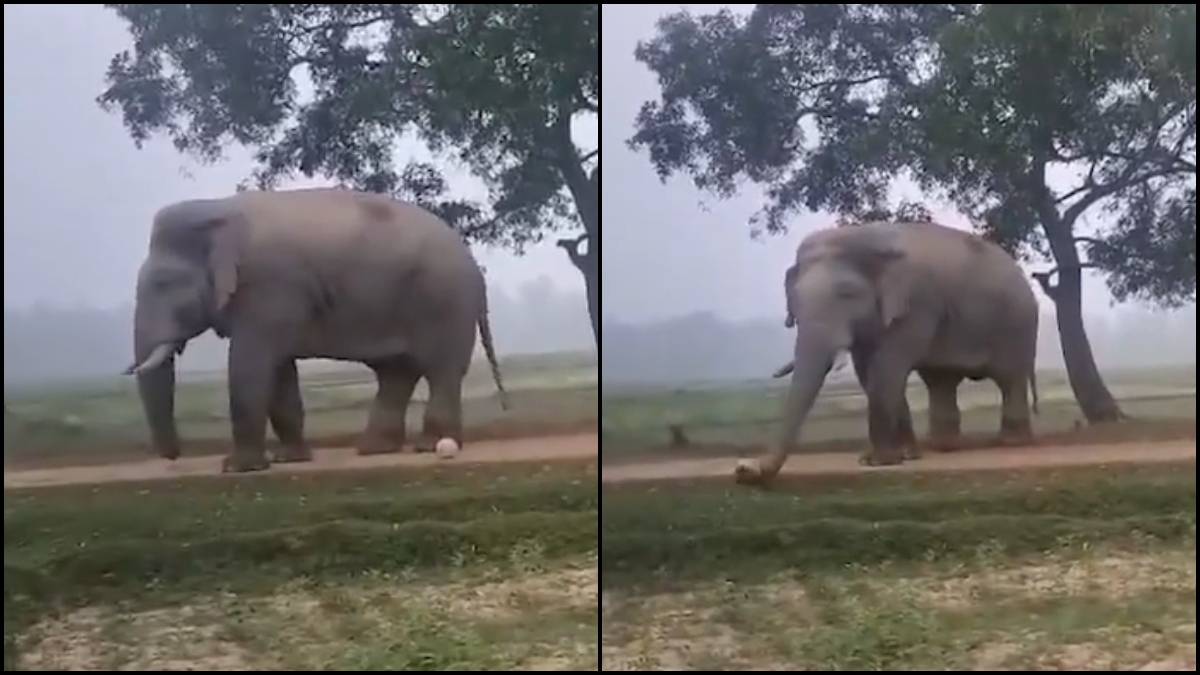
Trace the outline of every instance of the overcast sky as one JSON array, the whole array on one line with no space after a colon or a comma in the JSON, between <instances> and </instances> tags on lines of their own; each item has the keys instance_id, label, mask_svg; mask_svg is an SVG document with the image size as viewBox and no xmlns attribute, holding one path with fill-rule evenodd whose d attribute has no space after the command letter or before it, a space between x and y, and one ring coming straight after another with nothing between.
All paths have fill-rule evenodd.
<instances>
[{"instance_id":1,"label":"overcast sky","mask_svg":"<svg viewBox=\"0 0 1200 675\"><path fill-rule=\"evenodd\" d=\"M103 113L93 101L103 88L103 74L111 56L131 44L122 21L99 4L4 5L4 250L5 308L22 307L40 302L55 306L109 307L132 302L135 272L144 254L151 216L159 207L180 199L227 195L253 168L245 152L234 152L224 164L200 168L176 153L167 141L159 141L138 152L123 127L119 115ZM510 288L545 273L562 289L582 292L582 281L561 250L543 243L520 259L503 252L477 250L478 258L488 267L490 283ZM467 194L481 190L477 182L456 173L451 185ZM594 124L581 127L580 141L595 145L597 130Z\"/></svg>"},{"instance_id":2,"label":"overcast sky","mask_svg":"<svg viewBox=\"0 0 1200 675\"><path fill-rule=\"evenodd\" d=\"M657 84L649 71L632 57L637 41L652 38L656 18L686 6L695 14L710 12L719 5L636 4L602 6L602 79L606 85L602 117L603 299L604 315L632 322L707 310L731 319L780 315L782 311L781 279L803 234L832 223L832 217L810 213L794 217L789 234L752 242L746 222L760 207L752 193L722 203L698 193L686 179L674 179L665 186L658 181L645 154L634 154L624 145L632 133L634 116L643 102L657 97ZM1105 311L1111 299L1101 280L1093 276L1085 279L1085 306L1088 311ZM934 209L935 217L944 224L965 228L965 221L953 211ZM1050 304L1038 291L1044 305Z\"/></svg>"}]
</instances>

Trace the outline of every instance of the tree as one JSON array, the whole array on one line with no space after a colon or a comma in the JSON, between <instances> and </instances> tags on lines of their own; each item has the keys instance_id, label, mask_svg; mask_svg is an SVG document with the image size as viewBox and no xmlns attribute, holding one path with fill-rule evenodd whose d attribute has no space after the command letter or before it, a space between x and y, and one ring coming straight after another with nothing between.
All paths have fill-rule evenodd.
<instances>
[{"instance_id":1,"label":"tree","mask_svg":"<svg viewBox=\"0 0 1200 675\"><path fill-rule=\"evenodd\" d=\"M103 110L118 110L138 147L155 135L167 135L180 151L206 162L218 161L230 144L252 148L257 165L252 179L264 189L291 175L324 175L344 184L415 201L440 214L471 241L505 246L516 252L556 231L576 227L583 233L558 242L584 277L593 332L599 341L599 150L581 146L573 136L572 121L599 113L598 5L476 4L300 4L296 5L106 4L128 23L135 45L113 57L107 72L107 88L97 99ZM393 152L397 139L410 134L422 140L435 155L457 161L485 182L489 195L483 203L453 197L442 173L430 163L412 162L398 168Z\"/></svg>"},{"instance_id":2,"label":"tree","mask_svg":"<svg viewBox=\"0 0 1200 675\"><path fill-rule=\"evenodd\" d=\"M758 6L745 18L727 10L698 18L682 11L660 20L657 37L638 46L637 57L659 76L661 100L643 105L631 146L646 149L661 178L682 171L701 189L727 198L745 181L764 186L768 203L752 220L754 228L780 233L789 215L802 208L853 214L889 207L889 192L898 177L911 178L925 193L954 202L991 239L1025 260L1049 260L1053 267L1034 276L1054 303L1071 388L1090 422L1119 419L1122 412L1098 372L1082 319L1081 272L1089 266L1105 272L1114 297L1174 306L1195 300L1196 50L1194 5L792 4ZM1102 214L1106 226L1084 220Z\"/></svg>"}]
</instances>

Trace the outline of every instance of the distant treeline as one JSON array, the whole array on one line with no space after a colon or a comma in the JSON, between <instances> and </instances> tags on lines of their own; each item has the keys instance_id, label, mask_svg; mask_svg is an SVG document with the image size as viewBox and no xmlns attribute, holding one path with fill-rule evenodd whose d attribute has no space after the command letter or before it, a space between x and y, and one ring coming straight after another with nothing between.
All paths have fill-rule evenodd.
<instances>
[{"instance_id":1,"label":"distant treeline","mask_svg":"<svg viewBox=\"0 0 1200 675\"><path fill-rule=\"evenodd\" d=\"M105 310L36 308L4 311L4 388L106 378L118 374L132 359L132 307ZM512 294L494 284L490 288L490 309L491 323L500 355L590 349L593 343L582 292L561 291L545 276L518 287ZM191 371L211 371L224 369L226 360L226 344L210 333L189 344L182 358L181 369Z\"/></svg>"},{"instance_id":2,"label":"distant treeline","mask_svg":"<svg viewBox=\"0 0 1200 675\"><path fill-rule=\"evenodd\" d=\"M783 327L783 317L731 323L705 312L657 322L633 325L609 321L603 324L601 371L603 384L679 384L768 378L771 372L791 358L792 332ZM1100 368L1155 366L1182 363L1194 366L1196 359L1196 311L1194 306L1173 312L1154 312L1138 307L1122 307L1088 317L1089 334ZM1052 369L1064 367L1054 315L1045 313L1040 321L1039 368Z\"/></svg>"}]
</instances>

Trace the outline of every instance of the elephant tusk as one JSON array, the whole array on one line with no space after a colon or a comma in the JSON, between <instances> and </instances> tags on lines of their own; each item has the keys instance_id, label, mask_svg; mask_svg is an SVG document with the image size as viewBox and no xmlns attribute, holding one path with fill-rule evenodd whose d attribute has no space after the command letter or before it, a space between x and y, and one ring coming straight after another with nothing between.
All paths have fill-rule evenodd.
<instances>
[{"instance_id":1,"label":"elephant tusk","mask_svg":"<svg viewBox=\"0 0 1200 675\"><path fill-rule=\"evenodd\" d=\"M774 372L772 376L774 378L781 378L791 373L794 369L794 361L789 361L788 363Z\"/></svg>"},{"instance_id":2,"label":"elephant tusk","mask_svg":"<svg viewBox=\"0 0 1200 675\"><path fill-rule=\"evenodd\" d=\"M145 372L159 367L172 357L176 351L176 347L168 343L164 343L157 346L145 360L139 364L136 363L125 369L124 374L129 375L139 375Z\"/></svg>"}]
</instances>

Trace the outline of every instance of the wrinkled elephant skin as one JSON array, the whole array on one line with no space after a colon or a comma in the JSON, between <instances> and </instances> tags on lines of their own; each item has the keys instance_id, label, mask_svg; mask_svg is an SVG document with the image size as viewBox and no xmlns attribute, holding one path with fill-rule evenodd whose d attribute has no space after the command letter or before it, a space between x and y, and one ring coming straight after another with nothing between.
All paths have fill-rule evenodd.
<instances>
[{"instance_id":1,"label":"wrinkled elephant skin","mask_svg":"<svg viewBox=\"0 0 1200 675\"><path fill-rule=\"evenodd\" d=\"M441 438L451 438L462 447L462 383L472 359L477 328L504 408L508 407L491 335L484 275L463 239L443 221L421 208L380 195L340 189L309 189L288 191L245 191L223 199L193 200L169 205L155 214L148 252L137 276L133 363L127 372L135 375L154 447L162 457L179 457L181 444L174 417L175 359L189 340L210 329L229 341L228 380L233 449L222 465L227 472L260 471L270 466L264 445L268 422L282 446L273 456L275 462L308 462L313 456L304 436L305 415L296 363L298 359L321 358L365 363L374 373L379 384L360 447L363 452L396 451L406 442L405 414L417 383L424 378L430 392L418 445L432 447Z\"/></svg>"},{"instance_id":2,"label":"wrinkled elephant skin","mask_svg":"<svg viewBox=\"0 0 1200 675\"><path fill-rule=\"evenodd\" d=\"M806 237L797 249L795 262L785 274L788 323L794 323L796 334L792 362L774 373L776 377L791 376L780 435L763 459L738 462L737 482L758 484L770 480L781 469L837 356L848 350L866 396L870 450L859 459L864 466L889 466L918 455L906 393L908 375L916 370L930 390L931 433L945 447L953 447L959 433L958 385L964 379L990 379L999 387L1002 399L1001 434L1020 443L1031 439L1030 392L1036 409L1035 363L1039 310L1032 288L1016 261L997 246L971 233L930 223L875 223L821 230Z\"/></svg>"}]
</instances>

